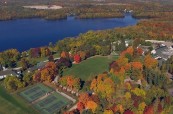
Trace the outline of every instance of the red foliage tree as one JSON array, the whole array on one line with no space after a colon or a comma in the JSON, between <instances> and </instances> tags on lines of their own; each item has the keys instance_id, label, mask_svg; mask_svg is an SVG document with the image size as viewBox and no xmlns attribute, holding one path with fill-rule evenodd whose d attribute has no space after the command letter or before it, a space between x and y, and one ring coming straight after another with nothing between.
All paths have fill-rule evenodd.
<instances>
[{"instance_id":1,"label":"red foliage tree","mask_svg":"<svg viewBox=\"0 0 173 114\"><path fill-rule=\"evenodd\" d=\"M122 114L133 114L135 113L130 110L127 110Z\"/></svg>"},{"instance_id":2,"label":"red foliage tree","mask_svg":"<svg viewBox=\"0 0 173 114\"><path fill-rule=\"evenodd\" d=\"M137 48L137 53L138 55L142 55L143 51L142 48Z\"/></svg>"},{"instance_id":3,"label":"red foliage tree","mask_svg":"<svg viewBox=\"0 0 173 114\"><path fill-rule=\"evenodd\" d=\"M81 58L77 53L74 57L74 61L77 63L80 63L81 62Z\"/></svg>"},{"instance_id":4,"label":"red foliage tree","mask_svg":"<svg viewBox=\"0 0 173 114\"><path fill-rule=\"evenodd\" d=\"M41 53L41 49L39 48L31 48L30 51L30 56L33 58L40 57Z\"/></svg>"},{"instance_id":5,"label":"red foliage tree","mask_svg":"<svg viewBox=\"0 0 173 114\"><path fill-rule=\"evenodd\" d=\"M150 106L147 106L144 111L144 114L154 114L154 108L151 104Z\"/></svg>"},{"instance_id":6,"label":"red foliage tree","mask_svg":"<svg viewBox=\"0 0 173 114\"><path fill-rule=\"evenodd\" d=\"M160 102L158 105L158 111L160 114L163 110L163 108Z\"/></svg>"},{"instance_id":7,"label":"red foliage tree","mask_svg":"<svg viewBox=\"0 0 173 114\"><path fill-rule=\"evenodd\" d=\"M85 108L85 106L82 102L78 102L77 104L77 108L80 112L81 111Z\"/></svg>"},{"instance_id":8,"label":"red foliage tree","mask_svg":"<svg viewBox=\"0 0 173 114\"><path fill-rule=\"evenodd\" d=\"M112 70L113 70L113 72L121 70L120 69L120 68L117 62L116 61L112 62L109 66L109 69Z\"/></svg>"},{"instance_id":9,"label":"red foliage tree","mask_svg":"<svg viewBox=\"0 0 173 114\"><path fill-rule=\"evenodd\" d=\"M38 71L34 73L36 74L33 75L33 80L37 82L40 82L41 80L41 73L42 72Z\"/></svg>"}]
</instances>

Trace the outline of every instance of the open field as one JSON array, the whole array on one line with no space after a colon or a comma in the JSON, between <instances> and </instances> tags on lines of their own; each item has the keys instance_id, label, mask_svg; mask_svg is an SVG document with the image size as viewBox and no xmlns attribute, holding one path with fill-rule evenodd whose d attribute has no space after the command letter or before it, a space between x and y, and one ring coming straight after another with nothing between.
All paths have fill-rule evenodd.
<instances>
[{"instance_id":1,"label":"open field","mask_svg":"<svg viewBox=\"0 0 173 114\"><path fill-rule=\"evenodd\" d=\"M44 5L35 5L31 6L22 6L25 8L35 9L42 10L55 10L63 8L61 7L63 6L51 5L52 6Z\"/></svg>"},{"instance_id":2,"label":"open field","mask_svg":"<svg viewBox=\"0 0 173 114\"><path fill-rule=\"evenodd\" d=\"M39 110L42 114L51 114L55 113L59 111L63 108L69 104L70 104L70 101L64 97L57 93L54 93L44 99L35 104L34 107Z\"/></svg>"},{"instance_id":3,"label":"open field","mask_svg":"<svg viewBox=\"0 0 173 114\"><path fill-rule=\"evenodd\" d=\"M46 93L53 91L52 89L42 84L38 84L36 85L35 85L21 92L20 95L29 102L32 102L36 100L45 95L46 95Z\"/></svg>"},{"instance_id":4,"label":"open field","mask_svg":"<svg viewBox=\"0 0 173 114\"><path fill-rule=\"evenodd\" d=\"M37 112L26 102L19 96L15 93L11 94L5 90L5 89L1 84L3 82L0 82L0 110L0 114L38 114L38 112Z\"/></svg>"},{"instance_id":5,"label":"open field","mask_svg":"<svg viewBox=\"0 0 173 114\"><path fill-rule=\"evenodd\" d=\"M78 77L82 79L83 80L87 80L91 78L92 78L92 77L104 72L104 71L108 71L109 65L110 63L118 58L118 56L108 57L110 56L94 56L96 57L88 58L88 59L84 61L79 64L75 64L70 68L66 69L63 73L63 75L75 75L73 76Z\"/></svg>"}]
</instances>

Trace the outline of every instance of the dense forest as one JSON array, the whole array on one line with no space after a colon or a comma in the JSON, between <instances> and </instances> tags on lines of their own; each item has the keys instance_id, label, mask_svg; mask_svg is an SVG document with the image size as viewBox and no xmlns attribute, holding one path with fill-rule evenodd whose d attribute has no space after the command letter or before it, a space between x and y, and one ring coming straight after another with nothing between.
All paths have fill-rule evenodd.
<instances>
[{"instance_id":1,"label":"dense forest","mask_svg":"<svg viewBox=\"0 0 173 114\"><path fill-rule=\"evenodd\" d=\"M24 2L18 1L8 2L2 1L0 5L1 5L0 10L0 20L6 20L20 18L31 18L38 17L48 19L64 19L69 15L75 15L77 19L78 18L104 18L123 17L124 15L124 11L126 8L126 11L131 11L134 18L159 18L164 16L168 16L172 15L173 8L171 4L163 4L161 0L161 2L144 1L140 2L140 1L136 2L132 1L125 1L127 2L121 1L107 1L103 2L89 1L81 1L79 4L78 2L74 0L65 2L61 1L57 1L51 0L53 1L48 1L44 0L46 1L38 1L33 3L35 4L30 4L34 2L28 2L22 1ZM23 6L30 5L35 5L59 5L64 7L62 9L52 10L38 10L23 8Z\"/></svg>"},{"instance_id":2,"label":"dense forest","mask_svg":"<svg viewBox=\"0 0 173 114\"><path fill-rule=\"evenodd\" d=\"M169 94L166 88L167 84L170 83L166 76L166 72L162 72L157 68L158 61L153 58L149 55L147 55L143 58L141 58L141 51L134 51L137 49L134 47L129 47L121 53L121 55L118 60L115 61L110 64L110 72L106 72L95 77L90 83L89 88L93 93L91 94L87 92L81 93L79 97L79 101L77 105L77 109L70 112L66 112L66 114L86 113L113 114L117 113L120 114L155 114L162 113L164 114L171 113L172 108L172 98ZM61 84L61 79L60 82Z\"/></svg>"}]
</instances>

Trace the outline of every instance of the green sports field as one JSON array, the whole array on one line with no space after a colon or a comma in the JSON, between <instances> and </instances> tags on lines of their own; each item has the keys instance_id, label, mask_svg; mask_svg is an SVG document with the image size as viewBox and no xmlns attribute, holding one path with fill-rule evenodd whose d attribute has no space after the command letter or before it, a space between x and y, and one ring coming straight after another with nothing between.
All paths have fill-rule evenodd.
<instances>
[{"instance_id":1,"label":"green sports field","mask_svg":"<svg viewBox=\"0 0 173 114\"><path fill-rule=\"evenodd\" d=\"M46 93L53 91L52 89L40 83L38 84L37 84L33 86L28 88L20 93L20 97L21 96L29 102L35 101L36 100L45 95L46 95Z\"/></svg>"},{"instance_id":2,"label":"green sports field","mask_svg":"<svg viewBox=\"0 0 173 114\"><path fill-rule=\"evenodd\" d=\"M35 108L41 112L41 114L51 114L59 112L60 110L69 104L70 104L70 101L61 95L57 93L54 93L44 99L40 101L35 104L34 105Z\"/></svg>"},{"instance_id":3,"label":"green sports field","mask_svg":"<svg viewBox=\"0 0 173 114\"><path fill-rule=\"evenodd\" d=\"M81 78L81 79L86 81L87 80L88 80L94 76L98 75L99 74L105 72L103 71L108 71L109 65L110 63L118 58L118 56L111 56L113 57L105 56L95 56L95 57L87 59L88 60L83 61L79 64L75 64L70 68L66 69L63 73L63 75L73 75L73 76Z\"/></svg>"},{"instance_id":4,"label":"green sports field","mask_svg":"<svg viewBox=\"0 0 173 114\"><path fill-rule=\"evenodd\" d=\"M5 90L5 89L2 85L1 86L2 82L0 82L0 114L37 114L39 113L35 111L32 106L28 104L28 103L15 93L11 94Z\"/></svg>"}]
</instances>

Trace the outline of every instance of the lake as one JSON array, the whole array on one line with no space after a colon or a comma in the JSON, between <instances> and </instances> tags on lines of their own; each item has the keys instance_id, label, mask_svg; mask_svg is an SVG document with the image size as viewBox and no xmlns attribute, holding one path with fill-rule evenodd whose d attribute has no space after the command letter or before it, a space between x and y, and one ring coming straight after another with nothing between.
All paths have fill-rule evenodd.
<instances>
[{"instance_id":1,"label":"lake","mask_svg":"<svg viewBox=\"0 0 173 114\"><path fill-rule=\"evenodd\" d=\"M93 19L76 19L73 17L68 17L67 19L63 20L50 21L42 19L21 19L5 21L0 21L0 51L3 51L7 49L14 48L19 49L17 50L22 51L27 50L33 47L38 47L48 45L50 41L51 42L54 43L66 37L73 37L79 35L80 33L84 33L90 30L101 30L114 28L119 27L123 27L131 25L135 25L138 21L139 20L132 18L131 14L127 14L124 18L113 18Z\"/></svg>"}]
</instances>

